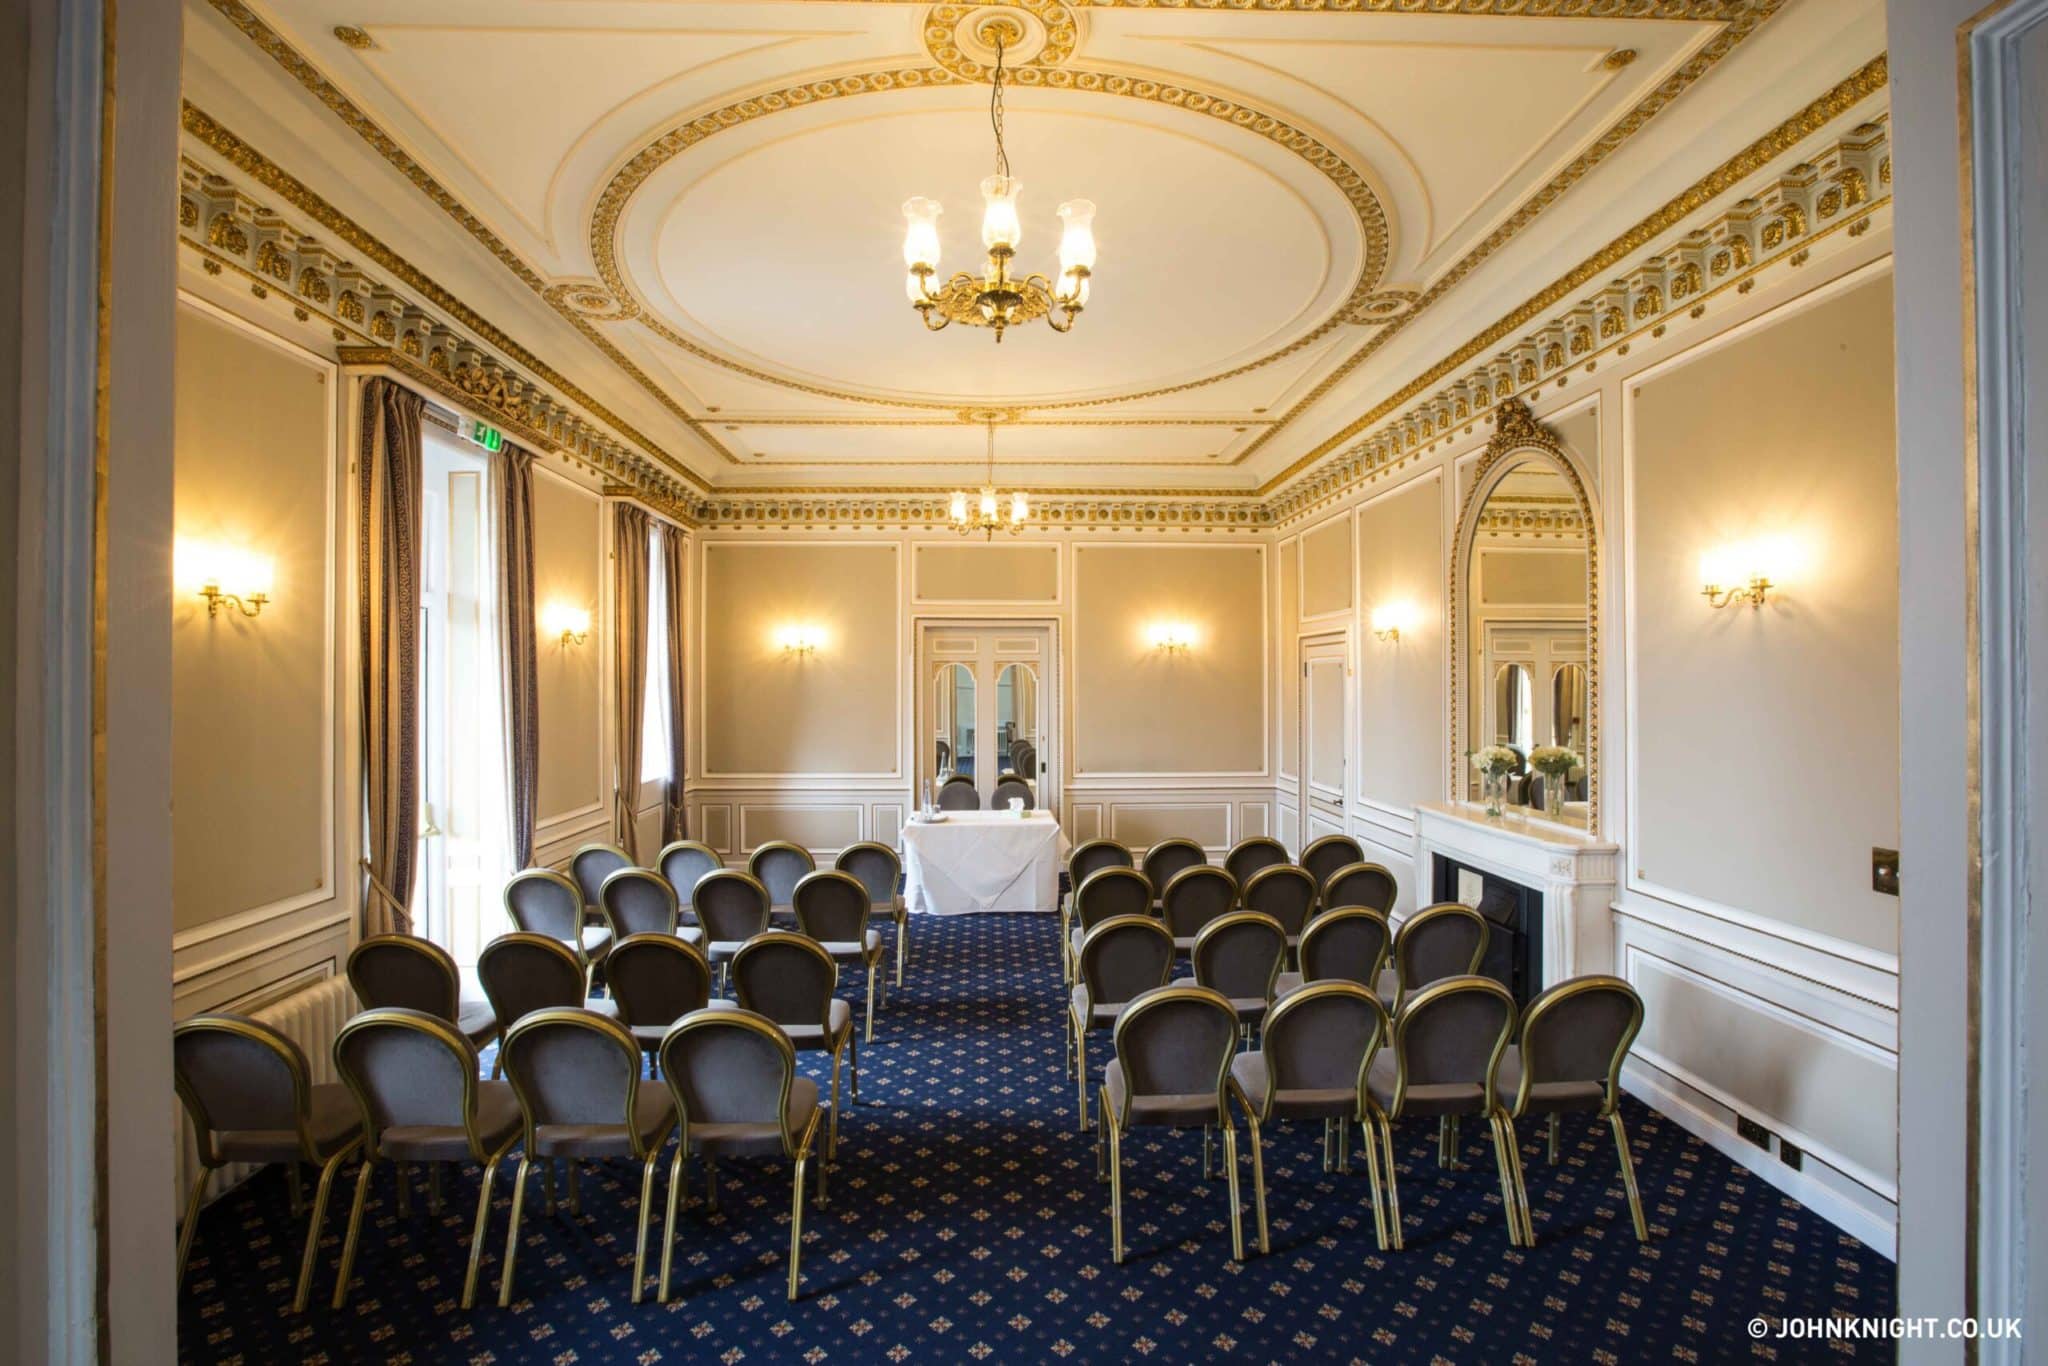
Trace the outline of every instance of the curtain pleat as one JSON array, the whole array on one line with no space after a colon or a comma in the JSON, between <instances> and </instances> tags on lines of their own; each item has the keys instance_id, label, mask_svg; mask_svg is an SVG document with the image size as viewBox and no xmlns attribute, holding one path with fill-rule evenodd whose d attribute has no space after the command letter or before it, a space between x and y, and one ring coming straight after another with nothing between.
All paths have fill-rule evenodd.
<instances>
[{"instance_id":1,"label":"curtain pleat","mask_svg":"<svg viewBox=\"0 0 2048 1366\"><path fill-rule=\"evenodd\" d=\"M523 869L532 865L537 817L539 737L538 706L538 632L536 610L532 453L508 442L491 466L497 552L506 770L506 807L510 828L510 849L515 867Z\"/></svg>"},{"instance_id":2,"label":"curtain pleat","mask_svg":"<svg viewBox=\"0 0 2048 1366\"><path fill-rule=\"evenodd\" d=\"M687 838L687 816L684 785L686 753L684 690L685 642L684 633L685 604L684 593L685 537L681 528L671 523L660 524L666 613L667 667L669 707L669 780L666 786L663 819L663 839L665 843Z\"/></svg>"},{"instance_id":3,"label":"curtain pleat","mask_svg":"<svg viewBox=\"0 0 2048 1366\"><path fill-rule=\"evenodd\" d=\"M363 778L366 808L364 935L412 931L410 904L415 873L420 795L418 716L418 654L422 481L422 396L377 376L363 384L358 461L358 544Z\"/></svg>"},{"instance_id":4,"label":"curtain pleat","mask_svg":"<svg viewBox=\"0 0 2048 1366\"><path fill-rule=\"evenodd\" d=\"M625 502L614 505L613 574L615 715L617 719L614 761L614 831L616 844L638 862L635 811L640 776L647 653L650 539L650 514L644 509Z\"/></svg>"}]
</instances>

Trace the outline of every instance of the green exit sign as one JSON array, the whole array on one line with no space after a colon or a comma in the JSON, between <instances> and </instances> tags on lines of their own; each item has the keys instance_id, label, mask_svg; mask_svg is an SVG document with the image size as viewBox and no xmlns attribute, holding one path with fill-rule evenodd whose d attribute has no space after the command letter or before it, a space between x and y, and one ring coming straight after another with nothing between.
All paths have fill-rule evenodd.
<instances>
[{"instance_id":1,"label":"green exit sign","mask_svg":"<svg viewBox=\"0 0 2048 1366\"><path fill-rule=\"evenodd\" d=\"M471 421L469 425L469 438L476 444L488 451L494 452L501 451L503 444L503 433L497 429L479 422Z\"/></svg>"}]
</instances>

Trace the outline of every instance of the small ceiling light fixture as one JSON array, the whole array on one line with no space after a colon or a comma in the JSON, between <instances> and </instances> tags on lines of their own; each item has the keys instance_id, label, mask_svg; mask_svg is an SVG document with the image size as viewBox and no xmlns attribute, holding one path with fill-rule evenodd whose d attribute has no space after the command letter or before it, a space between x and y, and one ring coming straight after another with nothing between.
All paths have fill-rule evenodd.
<instances>
[{"instance_id":1,"label":"small ceiling light fixture","mask_svg":"<svg viewBox=\"0 0 2048 1366\"><path fill-rule=\"evenodd\" d=\"M992 417L986 424L987 440L985 481L971 516L968 493L957 489L951 495L950 520L955 530L963 535L980 532L990 540L998 529L1014 534L1022 530L1029 516L1028 498L1021 489L1010 493L1007 518L1002 513L993 473L995 423Z\"/></svg>"},{"instance_id":2,"label":"small ceiling light fixture","mask_svg":"<svg viewBox=\"0 0 2048 1366\"><path fill-rule=\"evenodd\" d=\"M552 603L543 614L543 628L546 634L557 637L563 646L580 645L586 642L590 626L590 614L588 610L565 603Z\"/></svg>"},{"instance_id":3,"label":"small ceiling light fixture","mask_svg":"<svg viewBox=\"0 0 2048 1366\"><path fill-rule=\"evenodd\" d=\"M1057 286L1039 274L1015 280L1009 272L1022 235L1017 202L1023 186L1011 174L1003 137L1004 48L1022 39L1024 31L1015 19L994 15L983 24L977 36L995 46L991 109L996 154L994 173L980 183L985 205L981 236L988 255L982 275L959 271L937 289L932 288L941 256L937 220L943 206L928 197L914 197L903 204L906 229L903 250L907 295L929 331L938 331L955 322L991 328L999 344L1007 327L1043 318L1056 332L1067 333L1086 304L1096 251L1092 228L1095 206L1090 200L1068 200L1057 209L1064 226L1059 251L1060 278Z\"/></svg>"},{"instance_id":4,"label":"small ceiling light fixture","mask_svg":"<svg viewBox=\"0 0 2048 1366\"><path fill-rule=\"evenodd\" d=\"M1419 615L1412 604L1403 602L1383 604L1374 607L1371 614L1371 628L1376 637L1384 641L1398 642L1404 629L1412 629Z\"/></svg>"}]
</instances>

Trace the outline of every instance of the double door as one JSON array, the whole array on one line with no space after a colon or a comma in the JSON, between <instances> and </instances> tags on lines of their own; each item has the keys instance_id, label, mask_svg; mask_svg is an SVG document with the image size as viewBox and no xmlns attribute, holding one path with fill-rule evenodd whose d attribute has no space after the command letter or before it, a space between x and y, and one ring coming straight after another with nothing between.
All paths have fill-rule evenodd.
<instances>
[{"instance_id":1,"label":"double door","mask_svg":"<svg viewBox=\"0 0 2048 1366\"><path fill-rule=\"evenodd\" d=\"M1057 810L1054 707L1054 633L1049 623L926 623L920 628L918 658L917 777L937 791L948 779L957 777L972 782L981 809L991 809L997 784L1009 778L1021 779L1032 789L1034 807Z\"/></svg>"}]
</instances>

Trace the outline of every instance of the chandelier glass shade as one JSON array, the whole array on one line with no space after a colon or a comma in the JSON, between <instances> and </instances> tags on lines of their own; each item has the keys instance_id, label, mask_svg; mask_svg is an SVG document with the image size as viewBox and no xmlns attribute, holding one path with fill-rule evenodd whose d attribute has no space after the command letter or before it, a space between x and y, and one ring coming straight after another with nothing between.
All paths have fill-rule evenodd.
<instances>
[{"instance_id":1,"label":"chandelier glass shade","mask_svg":"<svg viewBox=\"0 0 2048 1366\"><path fill-rule=\"evenodd\" d=\"M976 501L971 502L969 494L963 490L955 490L951 496L949 514L954 529L964 536L979 532L990 540L998 529L1014 534L1022 530L1029 517L1028 498L1022 490L1009 494L1007 516L997 491L993 474L994 422L987 423L987 459L985 482Z\"/></svg>"},{"instance_id":2,"label":"chandelier glass shade","mask_svg":"<svg viewBox=\"0 0 2048 1366\"><path fill-rule=\"evenodd\" d=\"M991 120L996 146L995 172L980 183L984 206L980 237L987 254L982 273L960 272L938 284L940 245L937 221L943 210L938 201L920 196L904 202L906 293L928 330L937 331L955 322L990 328L999 344L1007 327L1044 319L1056 332L1067 333L1087 302L1096 253L1093 231L1095 204L1086 200L1068 200L1057 209L1062 222L1057 285L1042 274L1014 277L1011 267L1021 242L1022 224L1018 201L1023 184L1011 175L1003 138L1004 34L996 30Z\"/></svg>"}]
</instances>

